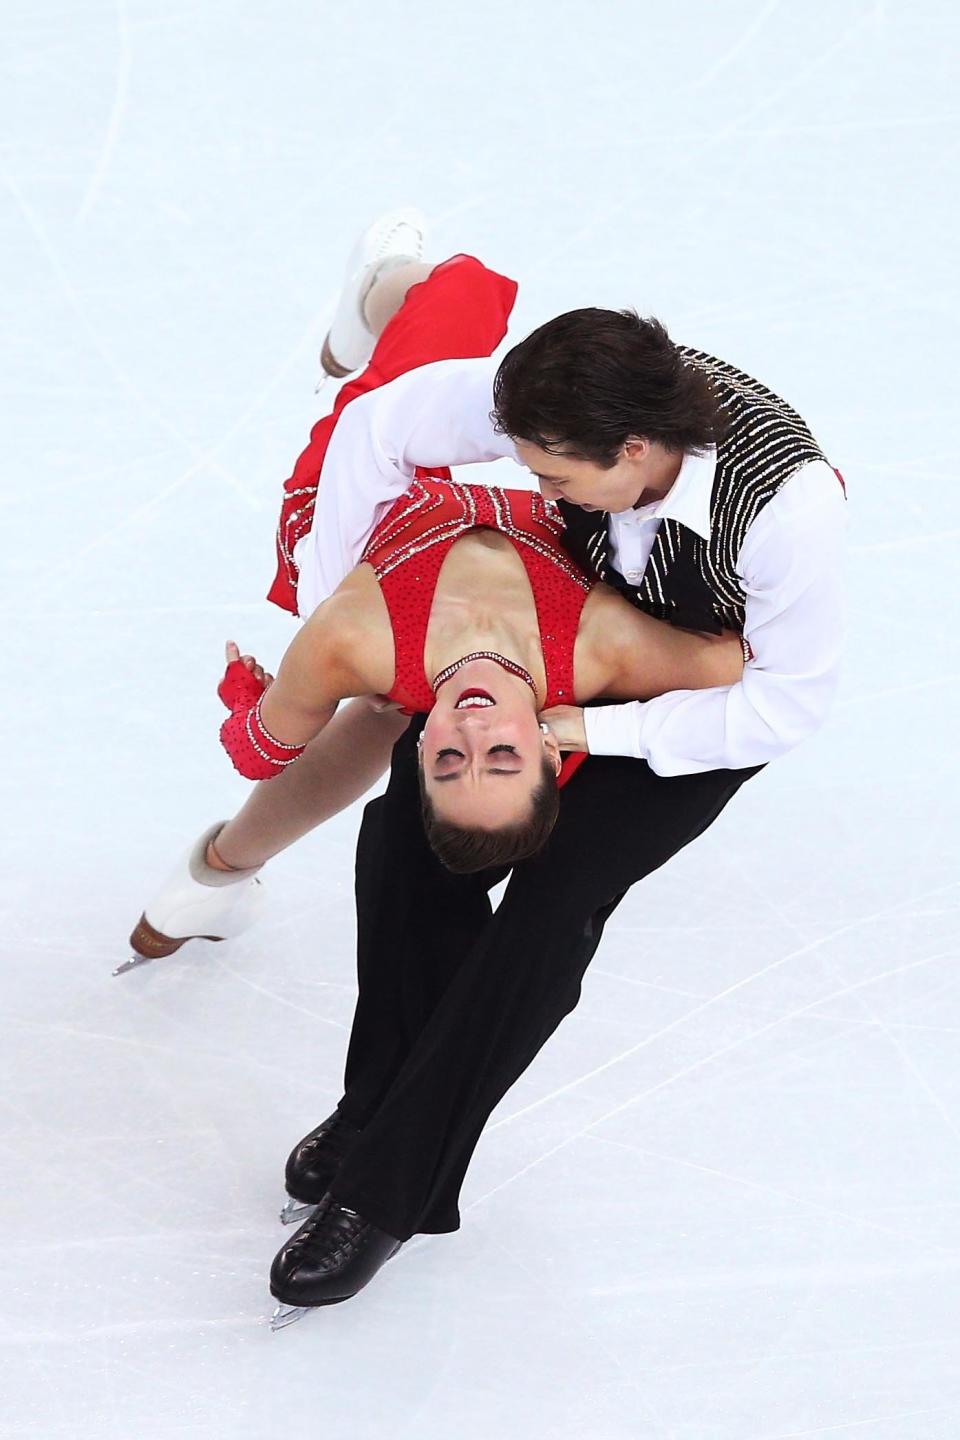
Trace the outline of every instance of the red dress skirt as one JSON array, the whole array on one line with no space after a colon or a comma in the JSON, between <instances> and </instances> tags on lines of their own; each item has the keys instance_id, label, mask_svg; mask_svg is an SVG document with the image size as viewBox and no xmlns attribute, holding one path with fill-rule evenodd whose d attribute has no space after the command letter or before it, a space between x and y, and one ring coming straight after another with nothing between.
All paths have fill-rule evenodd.
<instances>
[{"instance_id":1,"label":"red dress skirt","mask_svg":"<svg viewBox=\"0 0 960 1440\"><path fill-rule=\"evenodd\" d=\"M398 313L390 321L379 338L367 368L340 389L332 413L314 425L309 444L298 459L292 476L286 481L276 540L277 572L266 598L296 616L296 591L298 572L293 556L294 546L311 530L315 500L327 447L340 413L352 399L420 366L441 360L477 358L491 355L504 337L517 291L517 283L486 268L472 256L458 255L434 268L427 279L411 287ZM449 470L442 468L416 471L418 478L450 479Z\"/></svg>"}]
</instances>

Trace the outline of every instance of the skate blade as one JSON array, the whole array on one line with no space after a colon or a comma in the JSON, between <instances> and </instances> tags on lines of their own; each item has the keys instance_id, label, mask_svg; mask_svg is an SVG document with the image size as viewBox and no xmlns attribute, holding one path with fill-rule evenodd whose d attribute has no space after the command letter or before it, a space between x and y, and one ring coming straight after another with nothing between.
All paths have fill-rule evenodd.
<instances>
[{"instance_id":1,"label":"skate blade","mask_svg":"<svg viewBox=\"0 0 960 1440\"><path fill-rule=\"evenodd\" d=\"M275 1333L299 1321L309 1313L309 1307L300 1307L278 1304L271 1316L270 1325L271 1331Z\"/></svg>"},{"instance_id":2,"label":"skate blade","mask_svg":"<svg viewBox=\"0 0 960 1440\"><path fill-rule=\"evenodd\" d=\"M156 959L169 957L175 953L192 939L204 939L214 943L221 943L223 937L210 935L203 936L169 937L154 929L143 915L128 940L133 952L130 959L124 962L112 972L115 977Z\"/></svg>"},{"instance_id":3,"label":"skate blade","mask_svg":"<svg viewBox=\"0 0 960 1440\"><path fill-rule=\"evenodd\" d=\"M130 959L124 962L111 972L113 976L118 976L142 965L150 963L154 957L143 956L134 954Z\"/></svg>"},{"instance_id":4,"label":"skate blade","mask_svg":"<svg viewBox=\"0 0 960 1440\"><path fill-rule=\"evenodd\" d=\"M289 1197L279 1214L279 1218L282 1224L289 1225L301 1223L311 1216L316 1208L316 1204L306 1204Z\"/></svg>"},{"instance_id":5,"label":"skate blade","mask_svg":"<svg viewBox=\"0 0 960 1440\"><path fill-rule=\"evenodd\" d=\"M271 1316L270 1325L271 1330L275 1332L280 1330L300 1321L307 1315L315 1311L343 1303L350 1297L346 1296L339 1296L319 1301L315 1305L305 1306L291 1306L279 1301Z\"/></svg>"}]
</instances>

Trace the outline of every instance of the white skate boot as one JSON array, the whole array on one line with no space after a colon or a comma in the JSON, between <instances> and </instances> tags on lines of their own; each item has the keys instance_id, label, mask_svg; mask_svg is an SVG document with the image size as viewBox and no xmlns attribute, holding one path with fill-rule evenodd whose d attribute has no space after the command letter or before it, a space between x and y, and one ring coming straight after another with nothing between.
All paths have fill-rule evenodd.
<instances>
[{"instance_id":1,"label":"white skate boot","mask_svg":"<svg viewBox=\"0 0 960 1440\"><path fill-rule=\"evenodd\" d=\"M205 859L209 842L217 838L226 821L211 826L190 849L151 900L129 938L134 955L112 973L118 975L149 961L172 954L191 938L201 938L216 941L234 937L248 928L259 916L264 897L258 872L261 867L225 872L212 868Z\"/></svg>"},{"instance_id":2,"label":"white skate boot","mask_svg":"<svg viewBox=\"0 0 960 1440\"><path fill-rule=\"evenodd\" d=\"M375 338L367 326L363 310L363 302L376 276L382 269L422 259L427 223L418 209L407 207L386 212L373 221L358 239L349 257L343 286L335 315L321 351L321 366L328 377L343 378L367 363L374 349Z\"/></svg>"}]
</instances>

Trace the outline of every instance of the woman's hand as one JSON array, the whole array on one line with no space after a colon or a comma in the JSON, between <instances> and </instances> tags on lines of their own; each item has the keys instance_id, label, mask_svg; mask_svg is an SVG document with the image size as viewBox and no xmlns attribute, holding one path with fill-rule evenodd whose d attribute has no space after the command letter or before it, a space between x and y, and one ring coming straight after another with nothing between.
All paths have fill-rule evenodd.
<instances>
[{"instance_id":1,"label":"woman's hand","mask_svg":"<svg viewBox=\"0 0 960 1440\"><path fill-rule=\"evenodd\" d=\"M233 662L238 661L258 680L263 684L263 688L267 689L274 682L274 677L263 669L252 655L241 655L235 642L227 641L225 647L225 656L228 667Z\"/></svg>"},{"instance_id":2,"label":"woman's hand","mask_svg":"<svg viewBox=\"0 0 960 1440\"><path fill-rule=\"evenodd\" d=\"M260 666L252 655L241 656L239 648L234 641L227 641L225 648L227 666L224 676L218 687L218 694L225 706L232 711L253 705L274 682L274 678Z\"/></svg>"},{"instance_id":3,"label":"woman's hand","mask_svg":"<svg viewBox=\"0 0 960 1440\"><path fill-rule=\"evenodd\" d=\"M560 705L542 711L538 717L541 722L548 725L558 744L561 751L587 751L588 747L582 707Z\"/></svg>"}]
</instances>

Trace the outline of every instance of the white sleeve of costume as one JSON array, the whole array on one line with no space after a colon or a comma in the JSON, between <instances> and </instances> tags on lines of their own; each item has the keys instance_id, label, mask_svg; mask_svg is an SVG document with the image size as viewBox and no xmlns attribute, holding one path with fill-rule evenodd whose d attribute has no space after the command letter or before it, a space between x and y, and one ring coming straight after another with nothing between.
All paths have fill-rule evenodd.
<instances>
[{"instance_id":1,"label":"white sleeve of costume","mask_svg":"<svg viewBox=\"0 0 960 1440\"><path fill-rule=\"evenodd\" d=\"M744 539L737 567L746 595L745 630L754 658L746 665L741 683L725 687L671 692L645 702L585 708L585 727L590 753L628 755L647 760L657 775L670 776L757 765L779 757L817 729L825 718L836 688L844 633L844 577L845 495L834 471L821 461L798 470L757 516Z\"/></svg>"},{"instance_id":2,"label":"white sleeve of costume","mask_svg":"<svg viewBox=\"0 0 960 1440\"><path fill-rule=\"evenodd\" d=\"M306 619L358 563L368 538L384 512L409 486L416 466L435 467L518 457L509 438L494 431L492 419L492 384L497 362L486 358L442 361L420 367L349 401L336 422L323 463L312 528L298 544L293 555L300 572L297 590L298 613Z\"/></svg>"}]
</instances>

